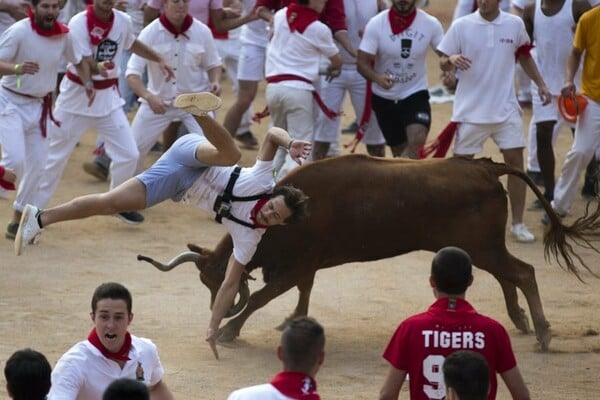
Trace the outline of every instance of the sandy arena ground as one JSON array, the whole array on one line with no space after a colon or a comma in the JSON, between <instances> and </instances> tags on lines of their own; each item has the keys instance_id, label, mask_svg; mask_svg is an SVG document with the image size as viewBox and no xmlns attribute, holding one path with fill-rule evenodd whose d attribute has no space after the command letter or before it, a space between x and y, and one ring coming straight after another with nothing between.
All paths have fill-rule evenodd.
<instances>
[{"instance_id":1,"label":"sandy arena ground","mask_svg":"<svg viewBox=\"0 0 600 400\"><path fill-rule=\"evenodd\" d=\"M91 293L99 283L118 280L130 289L134 297L134 320L130 330L138 335L152 338L158 346L166 374L165 379L178 399L224 399L234 388L268 381L281 367L275 355L280 333L274 329L295 307L298 292L294 289L273 301L250 318L232 348L220 347L221 360L215 361L203 338L209 316L209 293L199 282L195 266L188 264L166 274L135 260L139 253L165 261L185 250L188 241L212 248L226 231L194 208L166 202L144 212L147 221L141 226L127 226L114 217L99 217L52 226L44 232L40 243L18 258L13 255L13 242L0 239L0 366L15 349L32 347L46 354L52 364L74 343L85 338L92 326L89 316ZM317 378L322 399L375 399L388 367L381 354L397 324L407 316L425 309L434 299L427 282L431 253L416 252L407 255L365 264L358 263L319 272L312 295L310 314L325 325L327 335L326 360ZM523 335L513 327L506 312L500 287L492 276L479 270L475 270L475 282L467 296L479 311L499 320L509 331L520 367L533 398L552 400L597 398L600 394L598 375L600 368L600 280L585 274L586 284L559 268L556 262L545 262L540 239L533 244L518 244L507 237L507 246L513 254L535 266L543 304L554 335L549 353L540 352L533 335ZM57 204L82 194L106 191L107 185L84 174L80 165L90 158L96 134L90 133L84 137L72 156L52 204ZM433 105L433 122L430 139L436 136L450 118L451 103ZM446 0L432 0L429 11L447 24L453 3ZM526 212L525 221L539 239L543 233L539 212ZM571 142L570 132L566 131L559 137L557 171ZM0 198L0 221L8 222L12 200ZM430 85L438 83L437 57L432 55L429 65ZM580 253L598 273L597 254L581 249ZM243 150L243 165L252 164L256 152ZM484 153L496 160L502 159L491 143ZM224 82L225 109L232 101L229 85ZM580 214L585 202L577 196L573 213ZM507 389L500 383L498 399L509 399ZM354 118L351 109L347 108L342 124L346 125ZM253 129L261 138L268 124L264 122ZM251 289L259 288L261 275L255 271L258 282L251 282ZM255 104L256 110L263 107L262 96ZM152 154L147 161L151 163L158 155ZM343 143L350 141L350 136L343 135ZM528 308L521 295L521 307ZM534 195L528 191L528 204ZM525 113L525 125L531 113ZM8 398L1 389L0 398ZM401 398L409 398L404 389ZM363 145L357 151L366 152Z\"/></svg>"}]
</instances>

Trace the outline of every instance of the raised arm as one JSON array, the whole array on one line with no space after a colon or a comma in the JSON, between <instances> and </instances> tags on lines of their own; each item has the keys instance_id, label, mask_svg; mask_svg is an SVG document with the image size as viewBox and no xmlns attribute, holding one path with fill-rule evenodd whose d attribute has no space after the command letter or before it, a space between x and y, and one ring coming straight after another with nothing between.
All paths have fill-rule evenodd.
<instances>
[{"instance_id":1,"label":"raised arm","mask_svg":"<svg viewBox=\"0 0 600 400\"><path fill-rule=\"evenodd\" d=\"M268 131L257 155L257 159L263 161L269 161L273 160L278 148L281 147L286 148L289 152L290 157L300 165L302 158L306 158L310 153L312 145L311 143L307 141L294 139L283 129L276 127L271 127Z\"/></svg>"}]
</instances>

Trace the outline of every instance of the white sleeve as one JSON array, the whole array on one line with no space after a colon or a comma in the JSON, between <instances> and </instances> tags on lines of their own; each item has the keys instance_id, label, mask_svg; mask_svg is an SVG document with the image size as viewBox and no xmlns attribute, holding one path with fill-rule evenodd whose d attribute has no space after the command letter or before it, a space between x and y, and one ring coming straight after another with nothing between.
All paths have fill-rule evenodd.
<instances>
[{"instance_id":1,"label":"white sleeve","mask_svg":"<svg viewBox=\"0 0 600 400\"><path fill-rule=\"evenodd\" d=\"M17 53L18 48L21 42L18 37L15 33L15 25L11 25L0 37L0 60L9 62L13 61Z\"/></svg>"},{"instance_id":2,"label":"white sleeve","mask_svg":"<svg viewBox=\"0 0 600 400\"><path fill-rule=\"evenodd\" d=\"M360 50L371 55L377 54L378 50L378 33L376 27L376 21L379 19L371 18L365 27L362 39L359 46L359 50Z\"/></svg>"},{"instance_id":3,"label":"white sleeve","mask_svg":"<svg viewBox=\"0 0 600 400\"><path fill-rule=\"evenodd\" d=\"M77 360L66 353L58 361L51 374L51 389L47 398L49 400L76 400L79 392L85 380L83 374L84 369L82 365L78 365Z\"/></svg>"}]
</instances>

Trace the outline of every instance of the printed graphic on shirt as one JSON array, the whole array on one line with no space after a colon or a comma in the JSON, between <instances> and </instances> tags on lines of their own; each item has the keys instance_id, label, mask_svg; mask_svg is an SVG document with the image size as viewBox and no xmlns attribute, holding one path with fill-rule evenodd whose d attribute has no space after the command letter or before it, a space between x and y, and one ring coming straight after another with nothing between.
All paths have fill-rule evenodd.
<instances>
[{"instance_id":1,"label":"printed graphic on shirt","mask_svg":"<svg viewBox=\"0 0 600 400\"><path fill-rule=\"evenodd\" d=\"M97 52L95 60L100 62L112 60L117 52L118 47L118 43L110 39L106 39L97 45Z\"/></svg>"},{"instance_id":2,"label":"printed graphic on shirt","mask_svg":"<svg viewBox=\"0 0 600 400\"><path fill-rule=\"evenodd\" d=\"M144 370L142 366L141 362L138 362L138 365L136 369L136 380L140 381L144 381Z\"/></svg>"}]
</instances>

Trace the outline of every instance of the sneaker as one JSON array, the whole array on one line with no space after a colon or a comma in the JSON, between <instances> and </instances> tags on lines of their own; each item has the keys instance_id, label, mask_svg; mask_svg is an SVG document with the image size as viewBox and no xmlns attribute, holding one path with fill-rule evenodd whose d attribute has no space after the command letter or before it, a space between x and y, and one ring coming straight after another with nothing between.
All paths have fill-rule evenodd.
<instances>
[{"instance_id":1,"label":"sneaker","mask_svg":"<svg viewBox=\"0 0 600 400\"><path fill-rule=\"evenodd\" d=\"M596 177L591 177L585 176L584 184L581 191L581 195L584 199L588 200L592 200L598 196L598 181Z\"/></svg>"},{"instance_id":2,"label":"sneaker","mask_svg":"<svg viewBox=\"0 0 600 400\"><path fill-rule=\"evenodd\" d=\"M83 167L84 171L90 175L93 176L102 181L107 181L109 172L107 168L100 164L96 162L92 161L93 162L84 162Z\"/></svg>"},{"instance_id":3,"label":"sneaker","mask_svg":"<svg viewBox=\"0 0 600 400\"><path fill-rule=\"evenodd\" d=\"M521 224L515 224L511 226L510 231L511 235L519 242L526 243L535 242L535 236L528 230L524 224L520 223Z\"/></svg>"},{"instance_id":4,"label":"sneaker","mask_svg":"<svg viewBox=\"0 0 600 400\"><path fill-rule=\"evenodd\" d=\"M248 148L253 149L257 148L258 144L258 142L254 135L249 131L243 132L245 133L235 135L235 139L240 142L243 146L244 147Z\"/></svg>"},{"instance_id":5,"label":"sneaker","mask_svg":"<svg viewBox=\"0 0 600 400\"><path fill-rule=\"evenodd\" d=\"M14 251L17 256L21 255L26 246L35 242L39 234L43 231L38 222L38 217L41 211L38 208L28 204L24 208L16 235L15 236Z\"/></svg>"},{"instance_id":6,"label":"sneaker","mask_svg":"<svg viewBox=\"0 0 600 400\"><path fill-rule=\"evenodd\" d=\"M358 129L358 125L356 121L355 121L345 128L341 130L342 134L352 134L356 133Z\"/></svg>"},{"instance_id":7,"label":"sneaker","mask_svg":"<svg viewBox=\"0 0 600 400\"><path fill-rule=\"evenodd\" d=\"M527 170L527 174L529 178L533 181L536 186L544 186L544 183L543 178L540 171L537 171Z\"/></svg>"},{"instance_id":8,"label":"sneaker","mask_svg":"<svg viewBox=\"0 0 600 400\"><path fill-rule=\"evenodd\" d=\"M16 236L19 227L19 223L17 222L9 222L7 226L7 229L5 234L5 238L10 240L14 240Z\"/></svg>"},{"instance_id":9,"label":"sneaker","mask_svg":"<svg viewBox=\"0 0 600 400\"><path fill-rule=\"evenodd\" d=\"M133 211L128 211L130 212L123 212L115 214L115 216L122 220L124 222L131 225L136 225L141 223L145 220L144 219L143 215L137 212Z\"/></svg>"},{"instance_id":10,"label":"sneaker","mask_svg":"<svg viewBox=\"0 0 600 400\"><path fill-rule=\"evenodd\" d=\"M209 92L200 92L196 93L187 93L179 95L174 102L174 106L185 110L197 116L205 116L208 112L216 110L220 108L222 101L219 97ZM192 106L195 108L187 108Z\"/></svg>"}]
</instances>

